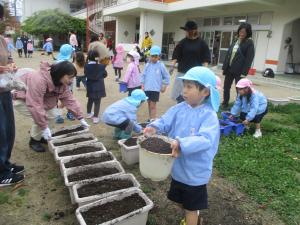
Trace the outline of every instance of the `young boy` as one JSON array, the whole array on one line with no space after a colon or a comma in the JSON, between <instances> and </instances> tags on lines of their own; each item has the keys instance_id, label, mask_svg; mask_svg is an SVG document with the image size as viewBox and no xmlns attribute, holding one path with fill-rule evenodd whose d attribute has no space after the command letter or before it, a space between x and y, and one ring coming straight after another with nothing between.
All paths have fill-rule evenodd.
<instances>
[{"instance_id":1,"label":"young boy","mask_svg":"<svg viewBox=\"0 0 300 225\"><path fill-rule=\"evenodd\" d=\"M125 98L114 103L107 108L105 110L103 114L103 122L111 126L115 127L114 135L114 139L126 139L130 138L133 129L136 133L141 133L142 127L135 121L137 120L136 115L138 109L144 101L148 99L143 90L137 89L131 93L131 96Z\"/></svg>"},{"instance_id":2,"label":"young boy","mask_svg":"<svg viewBox=\"0 0 300 225\"><path fill-rule=\"evenodd\" d=\"M187 72L184 76L179 78L184 81L183 97L185 101L176 105L171 108L159 119L151 123L144 130L144 135L147 136L157 133L166 133L175 140L171 145L172 149L172 155L176 158L172 170L172 179L170 189L168 193L168 198L172 201L180 205L185 211L185 222L183 219L183 224L192 225L197 225L198 217L198 210L206 209L208 207L207 192L206 186L211 176L214 156L217 153L220 135L219 130L219 121L216 113L219 107L220 101L218 90L216 88L216 77L212 71L205 67L194 67Z\"/></svg>"},{"instance_id":3,"label":"young boy","mask_svg":"<svg viewBox=\"0 0 300 225\"><path fill-rule=\"evenodd\" d=\"M150 62L146 64L144 71L141 78L142 88L145 92L148 98L148 104L149 114L150 120L156 118L156 104L159 100L160 91L161 93L165 92L167 84L168 86L170 82L170 76L165 66L162 62L159 61L159 57L161 53L161 49L157 46L153 46L150 50L150 53L151 57Z\"/></svg>"}]
</instances>

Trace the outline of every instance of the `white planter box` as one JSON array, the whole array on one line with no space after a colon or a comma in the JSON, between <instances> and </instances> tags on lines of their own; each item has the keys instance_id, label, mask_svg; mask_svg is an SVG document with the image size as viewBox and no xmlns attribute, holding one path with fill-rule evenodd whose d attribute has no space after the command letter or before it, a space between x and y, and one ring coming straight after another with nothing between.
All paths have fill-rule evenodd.
<instances>
[{"instance_id":1,"label":"white planter box","mask_svg":"<svg viewBox=\"0 0 300 225\"><path fill-rule=\"evenodd\" d=\"M124 142L127 140L125 139L121 139L123 140L119 140L118 143L120 145L121 149L122 160L128 165L131 165L139 162L139 147L138 145L134 146L130 146L130 147L125 145Z\"/></svg>"},{"instance_id":2,"label":"white planter box","mask_svg":"<svg viewBox=\"0 0 300 225\"><path fill-rule=\"evenodd\" d=\"M97 225L146 225L147 220L148 216L148 212L153 208L153 203L141 190L137 189L135 190L131 190L118 195L111 196L97 201L80 207L76 210L76 216L80 224L81 225L87 225L82 215L82 212L85 212L92 208L100 205L104 205L107 203L115 201L121 200L134 194L138 194L141 198L143 198L147 205L143 207L127 214L121 216L110 221L105 222Z\"/></svg>"},{"instance_id":3,"label":"white planter box","mask_svg":"<svg viewBox=\"0 0 300 225\"><path fill-rule=\"evenodd\" d=\"M66 168L63 172L64 181L66 186L69 188L71 200L72 204L75 204L74 195L72 188L73 185L92 179L95 179L93 178L89 178L82 180L78 181L74 181L70 182L68 179L68 176L78 172L86 171L90 169L97 168L116 168L119 172L114 175L126 173L125 172L123 168L119 162L115 161L114 162L98 163L100 164L89 165L80 167L76 167L67 169ZM99 176L99 178L101 177L105 177L113 175L114 174L109 174L111 175L103 176Z\"/></svg>"},{"instance_id":4,"label":"white planter box","mask_svg":"<svg viewBox=\"0 0 300 225\"><path fill-rule=\"evenodd\" d=\"M48 142L49 151L53 153L55 148L62 147L69 147L83 143L88 143L97 142L97 138L92 134L91 133L87 133L85 134L79 134L75 136L63 138L58 139L54 139L49 141ZM79 138L94 138L91 140L85 141L73 144L69 144L62 146L55 146L54 144L60 143L73 140Z\"/></svg>"},{"instance_id":5,"label":"white planter box","mask_svg":"<svg viewBox=\"0 0 300 225\"><path fill-rule=\"evenodd\" d=\"M293 103L300 104L300 96L294 96L292 97L288 97L288 98L292 104Z\"/></svg>"},{"instance_id":6,"label":"white planter box","mask_svg":"<svg viewBox=\"0 0 300 225\"><path fill-rule=\"evenodd\" d=\"M285 105L289 103L289 99L285 98L268 98L269 102L270 102L275 106L281 105Z\"/></svg>"},{"instance_id":7,"label":"white planter box","mask_svg":"<svg viewBox=\"0 0 300 225\"><path fill-rule=\"evenodd\" d=\"M78 134L87 133L89 130L88 126L87 128L82 128L84 129L80 131L72 132L70 133L57 136L53 136L52 138L53 140L57 139L62 138L73 136ZM83 126L81 125L73 125L71 126L66 127L59 129L55 129L51 132L54 134L57 132L66 130L70 130L75 129Z\"/></svg>"},{"instance_id":8,"label":"white planter box","mask_svg":"<svg viewBox=\"0 0 300 225\"><path fill-rule=\"evenodd\" d=\"M119 175L112 175L105 178L96 178L83 183L77 184L76 184L72 187L73 189L74 196L75 202L80 205L79 206L93 202L100 199L108 197L114 195L119 195L126 191L136 189L140 187L140 184L132 174L123 174ZM79 189L87 184L93 183L101 181L103 182L106 180L113 180L111 179L118 180L130 180L133 184L133 186L129 188L126 188L100 194L86 197L79 197L78 193L78 189Z\"/></svg>"}]
</instances>

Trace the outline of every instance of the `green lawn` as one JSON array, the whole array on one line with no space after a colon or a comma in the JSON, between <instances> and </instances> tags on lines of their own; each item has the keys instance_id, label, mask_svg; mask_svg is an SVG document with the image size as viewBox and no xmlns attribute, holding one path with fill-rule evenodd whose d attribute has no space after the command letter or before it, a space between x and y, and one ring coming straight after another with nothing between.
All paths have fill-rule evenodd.
<instances>
[{"instance_id":1,"label":"green lawn","mask_svg":"<svg viewBox=\"0 0 300 225\"><path fill-rule=\"evenodd\" d=\"M228 137L222 137L219 148L219 152L215 161L215 166L219 174L236 184L238 188L246 193L264 208L270 208L275 211L286 224L291 225L300 225L300 105L290 104L289 105L276 107L272 106L269 107L269 113L263 120L262 125L263 139L254 139L252 136L253 130L251 130L241 137L232 136Z\"/></svg>"}]
</instances>

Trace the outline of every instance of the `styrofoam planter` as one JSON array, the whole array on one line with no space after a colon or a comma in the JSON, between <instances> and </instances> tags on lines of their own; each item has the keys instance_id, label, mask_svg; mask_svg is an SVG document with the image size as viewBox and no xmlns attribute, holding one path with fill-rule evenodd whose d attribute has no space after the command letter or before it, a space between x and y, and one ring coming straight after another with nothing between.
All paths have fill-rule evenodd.
<instances>
[{"instance_id":1,"label":"styrofoam planter","mask_svg":"<svg viewBox=\"0 0 300 225\"><path fill-rule=\"evenodd\" d=\"M58 139L54 139L49 141L48 142L49 151L53 153L55 148L62 147L69 147L83 143L88 143L97 142L98 139L92 134L90 133L79 134L74 136L63 138ZM89 138L89 137L93 138L92 140L88 140L88 141L81 142L74 144L70 144L62 146L54 146L55 143L59 143L67 141L70 141L79 138Z\"/></svg>"},{"instance_id":2,"label":"styrofoam planter","mask_svg":"<svg viewBox=\"0 0 300 225\"><path fill-rule=\"evenodd\" d=\"M269 101L275 106L281 105L285 105L289 103L289 99L287 98L268 98Z\"/></svg>"},{"instance_id":3,"label":"styrofoam planter","mask_svg":"<svg viewBox=\"0 0 300 225\"><path fill-rule=\"evenodd\" d=\"M97 225L113 225L111 224L118 225L146 225L147 220L148 216L148 212L152 209L154 204L153 203L140 189L137 189L133 190L127 191L119 195L114 195L80 207L76 210L76 216L80 224L81 225L87 225L81 213L85 212L94 207L118 200L121 200L134 194L138 194L141 198L143 198L146 203L146 206L129 213L122 216L106 222Z\"/></svg>"},{"instance_id":4,"label":"styrofoam planter","mask_svg":"<svg viewBox=\"0 0 300 225\"><path fill-rule=\"evenodd\" d=\"M100 199L108 197L114 195L119 195L126 191L136 189L140 187L140 184L132 174L122 174L118 175L113 175L105 177L92 179L83 183L77 184L76 184L72 187L75 201L79 206L90 203ZM132 187L104 193L102 194L85 197L80 198L78 194L78 189L88 184L97 182L101 181L110 180L112 179L121 180L128 180L132 181L133 185Z\"/></svg>"},{"instance_id":5,"label":"styrofoam planter","mask_svg":"<svg viewBox=\"0 0 300 225\"><path fill-rule=\"evenodd\" d=\"M60 161L59 159L61 173L63 176L63 171L64 171L69 168L66 168L65 165L67 163L74 160L83 158L94 157L99 157L103 154L109 154L112 158L112 160L101 162L89 165L93 165L101 163L117 161L114 155L110 152L106 151L106 148L105 150L94 152L88 153L72 156L60 157ZM70 168L74 168L75 167L70 167ZM102 144L101 142L100 144Z\"/></svg>"},{"instance_id":6,"label":"styrofoam planter","mask_svg":"<svg viewBox=\"0 0 300 225\"><path fill-rule=\"evenodd\" d=\"M289 97L287 98L291 101L289 102L300 104L300 96L294 96L293 97Z\"/></svg>"},{"instance_id":7,"label":"styrofoam planter","mask_svg":"<svg viewBox=\"0 0 300 225\"><path fill-rule=\"evenodd\" d=\"M83 130L70 133L57 136L51 138L54 140L56 139L63 138L73 136L79 134L86 133L90 130L89 129L88 127L84 128ZM75 129L83 126L81 125L71 125L73 126L64 127L60 129L55 129L51 132L54 134L57 132L65 130L70 130Z\"/></svg>"},{"instance_id":8,"label":"styrofoam planter","mask_svg":"<svg viewBox=\"0 0 300 225\"><path fill-rule=\"evenodd\" d=\"M69 158L77 156L87 155L93 153L101 152L105 152L107 151L104 145L100 142L95 142L93 141L89 143L82 142L84 143L75 144L71 146L67 145L67 146L56 147L54 151L54 157L57 162L61 161L60 160ZM85 153L76 155L68 156L59 156L59 153L67 151L72 151L75 149L79 148L80 147L94 147L99 148L99 151L89 153Z\"/></svg>"},{"instance_id":9,"label":"styrofoam planter","mask_svg":"<svg viewBox=\"0 0 300 225\"><path fill-rule=\"evenodd\" d=\"M139 168L142 176L146 178L149 178L154 181L160 181L164 180L170 175L173 163L175 158L170 155L172 154L160 154L149 151L143 148L139 145ZM154 137L158 137L162 139L167 142L171 143L174 140L167 137L159 135L152 136ZM139 139L138 142L139 143L142 141L142 139Z\"/></svg>"},{"instance_id":10,"label":"styrofoam planter","mask_svg":"<svg viewBox=\"0 0 300 225\"><path fill-rule=\"evenodd\" d=\"M128 165L131 165L139 162L139 147L138 145L134 146L130 146L130 147L125 145L124 142L127 140L125 139L121 139L123 140L119 140L118 143L120 145L121 149L122 160Z\"/></svg>"},{"instance_id":11,"label":"styrofoam planter","mask_svg":"<svg viewBox=\"0 0 300 225\"><path fill-rule=\"evenodd\" d=\"M111 162L100 163L91 165L90 165L78 167L70 168L64 170L63 173L64 181L69 190L72 204L75 204L74 194L73 191L72 186L76 184L82 183L82 182L90 180L91 179L86 179L79 181L77 181L69 182L68 177L68 175L75 174L73 173L84 171L89 169L98 168L116 168L119 172L114 175L126 173L125 172L123 168L119 162L115 161ZM102 178L112 175L111 173L110 175L105 176L101 176L104 177ZM100 175L99 178L101 177Z\"/></svg>"}]
</instances>

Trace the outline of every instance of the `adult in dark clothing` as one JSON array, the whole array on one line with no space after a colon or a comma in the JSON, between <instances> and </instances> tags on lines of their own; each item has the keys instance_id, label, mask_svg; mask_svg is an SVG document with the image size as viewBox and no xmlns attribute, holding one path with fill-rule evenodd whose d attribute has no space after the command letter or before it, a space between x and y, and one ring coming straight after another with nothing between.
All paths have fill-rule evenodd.
<instances>
[{"instance_id":1,"label":"adult in dark clothing","mask_svg":"<svg viewBox=\"0 0 300 225\"><path fill-rule=\"evenodd\" d=\"M25 58L27 58L27 51L28 53L27 49L28 37L24 34L22 34L21 38L22 44L23 42L23 47Z\"/></svg>"},{"instance_id":2,"label":"adult in dark clothing","mask_svg":"<svg viewBox=\"0 0 300 225\"><path fill-rule=\"evenodd\" d=\"M178 71L173 87L171 96L173 100L176 100L178 104L184 100L182 94L183 88L183 84L182 80L176 78L184 75L188 70L196 66L208 66L211 60L210 52L208 46L205 41L200 38L198 30L197 25L194 21L187 21L184 27L179 27L186 31L186 37L179 42L175 48L172 58L172 64L169 72L172 74L174 70L175 64L178 63Z\"/></svg>"},{"instance_id":3,"label":"adult in dark clothing","mask_svg":"<svg viewBox=\"0 0 300 225\"><path fill-rule=\"evenodd\" d=\"M254 48L254 44L251 38L252 36L252 29L250 24L246 23L242 23L238 29L238 34L239 36L237 40L232 43L228 50L222 67L223 71L223 75L225 75L224 86L224 90L223 101L222 106L227 109L230 97L230 90L233 82L235 79L235 85L242 77L246 77L253 61L254 56L255 52Z\"/></svg>"}]
</instances>

